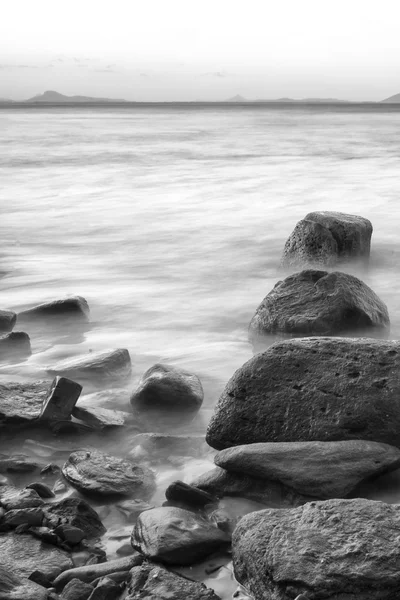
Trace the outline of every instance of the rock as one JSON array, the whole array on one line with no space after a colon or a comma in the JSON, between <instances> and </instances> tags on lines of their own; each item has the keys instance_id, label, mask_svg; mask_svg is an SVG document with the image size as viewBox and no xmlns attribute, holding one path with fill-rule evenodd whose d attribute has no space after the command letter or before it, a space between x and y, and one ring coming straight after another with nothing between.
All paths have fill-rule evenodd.
<instances>
[{"instance_id":1,"label":"rock","mask_svg":"<svg viewBox=\"0 0 400 600\"><path fill-rule=\"evenodd\" d=\"M61 539L55 534L53 530L46 526L31 526L23 531L21 533L28 533L34 536L38 539L47 544L51 544L55 546L63 547L64 550L69 550L69 548L64 547ZM20 533L19 528L17 528L15 533ZM24 527L23 525L19 527Z\"/></svg>"},{"instance_id":2,"label":"rock","mask_svg":"<svg viewBox=\"0 0 400 600\"><path fill-rule=\"evenodd\" d=\"M22 384L14 382L4 384L0 384L0 424L4 425L13 424L29 424L36 420L40 415L42 404L47 396L49 385L47 382L39 381L34 383Z\"/></svg>"},{"instance_id":3,"label":"rock","mask_svg":"<svg viewBox=\"0 0 400 600\"><path fill-rule=\"evenodd\" d=\"M327 212L313 212L306 215L305 219L298 222L285 244L282 261L283 267L297 267L303 265L316 265L332 267L341 262L346 262L352 260L358 260L368 264L372 229L370 221L362 217L342 213L326 211Z\"/></svg>"},{"instance_id":4,"label":"rock","mask_svg":"<svg viewBox=\"0 0 400 600\"><path fill-rule=\"evenodd\" d=\"M62 600L87 600L92 592L94 588L89 584L85 583L79 579L76 578L69 581L69 582L65 587L61 595Z\"/></svg>"},{"instance_id":5,"label":"rock","mask_svg":"<svg viewBox=\"0 0 400 600\"><path fill-rule=\"evenodd\" d=\"M341 498L348 496L359 484L366 480L396 469L400 467L400 449L381 443L357 440L333 442L301 442L261 443L239 446L223 450L215 456L215 464L229 471L262 479L277 481L303 495L320 499Z\"/></svg>"},{"instance_id":6,"label":"rock","mask_svg":"<svg viewBox=\"0 0 400 600\"><path fill-rule=\"evenodd\" d=\"M139 500L135 499L129 499L118 503L116 507L120 513L124 516L126 521L129 523L134 523L141 512L154 508L155 507L144 501Z\"/></svg>"},{"instance_id":7,"label":"rock","mask_svg":"<svg viewBox=\"0 0 400 600\"><path fill-rule=\"evenodd\" d=\"M123 571L127 572L135 566L139 565L143 562L143 558L137 551L133 555L97 564L92 564L74 568L64 572L59 575L54 582L54 586L59 589L75 578L85 582L91 582L100 577L103 577L115 572Z\"/></svg>"},{"instance_id":8,"label":"rock","mask_svg":"<svg viewBox=\"0 0 400 600\"><path fill-rule=\"evenodd\" d=\"M219 549L229 542L229 537L212 523L201 516L181 508L171 507L162 507L146 511L140 514L132 533L131 543L134 548L138 550L147 558L169 564L190 565Z\"/></svg>"},{"instance_id":9,"label":"rock","mask_svg":"<svg viewBox=\"0 0 400 600\"><path fill-rule=\"evenodd\" d=\"M207 588L204 584L190 580L184 577L171 572L158 565L148 563L144 563L143 565L135 567L130 571L130 578L128 582L128 594L125 600L153 600L157 599L161 600L169 598L176 600L220 600L213 590Z\"/></svg>"},{"instance_id":10,"label":"rock","mask_svg":"<svg viewBox=\"0 0 400 600\"><path fill-rule=\"evenodd\" d=\"M44 576L52 581L59 573L72 567L72 560L66 552L52 545L45 544L31 535L9 533L0 537L0 546L1 566L19 577L28 578L39 566Z\"/></svg>"},{"instance_id":11,"label":"rock","mask_svg":"<svg viewBox=\"0 0 400 600\"><path fill-rule=\"evenodd\" d=\"M32 353L29 335L23 332L12 332L0 337L0 359L10 360L8 359L16 360L30 356Z\"/></svg>"},{"instance_id":12,"label":"rock","mask_svg":"<svg viewBox=\"0 0 400 600\"><path fill-rule=\"evenodd\" d=\"M110 427L119 427L124 425L127 414L121 411L102 408L91 408L75 406L72 413L76 418L86 423L90 426L98 429L102 429Z\"/></svg>"},{"instance_id":13,"label":"rock","mask_svg":"<svg viewBox=\"0 0 400 600\"><path fill-rule=\"evenodd\" d=\"M167 417L173 412L176 419L177 413L181 418L188 414L192 415L200 409L204 396L203 389L199 378L195 375L165 364L156 364L144 373L135 392L131 396L130 401L134 411L140 414L142 418L147 416L150 420L154 418L154 413L165 413Z\"/></svg>"},{"instance_id":14,"label":"rock","mask_svg":"<svg viewBox=\"0 0 400 600\"><path fill-rule=\"evenodd\" d=\"M40 416L40 420L45 421L57 421L70 419L73 410L82 390L82 386L74 381L66 378L57 376L52 383L48 395L43 404Z\"/></svg>"},{"instance_id":15,"label":"rock","mask_svg":"<svg viewBox=\"0 0 400 600\"><path fill-rule=\"evenodd\" d=\"M367 339L345 338L321 338L315 337L289 340L274 344L266 351L255 356L236 372L227 385L218 403L208 428L206 439L210 445L217 449L258 442L325 441L361 439L381 442L400 447L400 380L397 375L400 367L400 342Z\"/></svg>"},{"instance_id":16,"label":"rock","mask_svg":"<svg viewBox=\"0 0 400 600\"><path fill-rule=\"evenodd\" d=\"M360 499L350 500L332 500L308 503L299 508L287 510L265 510L249 514L240 520L233 534L233 562L236 579L257 599L270 598L277 600L290 600L303 593L308 598L333 598L365 600L392 600L400 595L400 573L398 566L400 559L400 506Z\"/></svg>"},{"instance_id":17,"label":"rock","mask_svg":"<svg viewBox=\"0 0 400 600\"><path fill-rule=\"evenodd\" d=\"M95 588L89 598L89 600L118 600L121 594L121 587L111 579L107 577L103 577L100 581Z\"/></svg>"},{"instance_id":18,"label":"rock","mask_svg":"<svg viewBox=\"0 0 400 600\"><path fill-rule=\"evenodd\" d=\"M29 580L34 582L46 588L51 588L52 584L49 580L43 573L43 572L39 570L35 570L29 577Z\"/></svg>"},{"instance_id":19,"label":"rock","mask_svg":"<svg viewBox=\"0 0 400 600\"><path fill-rule=\"evenodd\" d=\"M126 460L105 454L97 450L80 450L72 453L62 468L63 474L67 481L83 493L94 494L102 496L112 495L135 496L144 499L150 498L155 490L155 475L151 470Z\"/></svg>"},{"instance_id":20,"label":"rock","mask_svg":"<svg viewBox=\"0 0 400 600\"><path fill-rule=\"evenodd\" d=\"M287 507L298 506L310 499L288 488L279 482L253 477L247 474L229 472L224 469L217 467L194 479L191 483L191 485L211 495L221 498L225 496L239 497L261 503L271 507Z\"/></svg>"},{"instance_id":21,"label":"rock","mask_svg":"<svg viewBox=\"0 0 400 600\"><path fill-rule=\"evenodd\" d=\"M61 524L54 529L55 534L59 536L60 538L71 546L77 545L84 539L85 535L84 531L78 527L72 526L68 524Z\"/></svg>"},{"instance_id":22,"label":"rock","mask_svg":"<svg viewBox=\"0 0 400 600\"><path fill-rule=\"evenodd\" d=\"M249 339L257 342L260 336L270 334L336 335L345 332L354 332L367 333L374 337L384 337L389 330L390 324L387 307L373 291L359 279L347 273L306 270L288 277L283 281L278 282L261 303L251 321L249 328Z\"/></svg>"},{"instance_id":23,"label":"rock","mask_svg":"<svg viewBox=\"0 0 400 600\"><path fill-rule=\"evenodd\" d=\"M63 360L58 363L53 367L46 371L52 375L57 375L80 381L90 380L94 383L103 384L105 380L124 379L130 375L131 371L131 360L128 350L124 349L118 349L116 350L90 353L81 357Z\"/></svg>"},{"instance_id":24,"label":"rock","mask_svg":"<svg viewBox=\"0 0 400 600\"><path fill-rule=\"evenodd\" d=\"M173 481L168 487L165 492L165 495L168 501L181 503L198 508L203 508L208 504L212 504L217 501L216 497L193 486L187 484L181 481Z\"/></svg>"},{"instance_id":25,"label":"rock","mask_svg":"<svg viewBox=\"0 0 400 600\"><path fill-rule=\"evenodd\" d=\"M27 473L36 471L40 469L40 465L37 461L33 461L25 455L13 455L9 456L5 455L0 455L0 473Z\"/></svg>"},{"instance_id":26,"label":"rock","mask_svg":"<svg viewBox=\"0 0 400 600\"><path fill-rule=\"evenodd\" d=\"M55 495L50 488L50 487L45 484L41 482L34 482L26 486L26 489L32 489L37 492L37 493L41 498L45 498L46 499L55 497Z\"/></svg>"},{"instance_id":27,"label":"rock","mask_svg":"<svg viewBox=\"0 0 400 600\"><path fill-rule=\"evenodd\" d=\"M129 454L132 457L144 455L149 455L150 459L164 461L166 455L191 456L203 456L207 450L211 450L206 443L204 435L173 435L153 433L142 433L134 436L131 443L133 447Z\"/></svg>"},{"instance_id":28,"label":"rock","mask_svg":"<svg viewBox=\"0 0 400 600\"><path fill-rule=\"evenodd\" d=\"M0 310L0 333L7 333L11 331L15 325L16 321L16 313L12 311L4 310Z\"/></svg>"},{"instance_id":29,"label":"rock","mask_svg":"<svg viewBox=\"0 0 400 600\"><path fill-rule=\"evenodd\" d=\"M96 511L85 501L79 498L70 497L51 504L46 504L45 513L46 517L54 528L61 524L67 525L78 528L84 532L86 538L92 538L102 536L106 530L101 521Z\"/></svg>"},{"instance_id":30,"label":"rock","mask_svg":"<svg viewBox=\"0 0 400 600\"><path fill-rule=\"evenodd\" d=\"M25 578L21 578L17 576L14 569L7 568L4 564L0 564L0 600L47 600L48 596L48 590L38 584Z\"/></svg>"},{"instance_id":31,"label":"rock","mask_svg":"<svg viewBox=\"0 0 400 600\"><path fill-rule=\"evenodd\" d=\"M51 322L55 320L72 320L78 322L87 322L89 319L89 307L87 302L83 297L77 296L41 304L26 310L19 312L17 318L18 322L46 320Z\"/></svg>"},{"instance_id":32,"label":"rock","mask_svg":"<svg viewBox=\"0 0 400 600\"><path fill-rule=\"evenodd\" d=\"M31 508L43 506L44 502L40 497L35 490L29 489L21 489L11 486L0 486L0 505L4 507L7 511L16 509Z\"/></svg>"},{"instance_id":33,"label":"rock","mask_svg":"<svg viewBox=\"0 0 400 600\"><path fill-rule=\"evenodd\" d=\"M10 510L5 513L4 518L4 523L11 527L16 527L22 524L27 524L31 526L41 526L44 514L42 509L36 506L35 508L17 509Z\"/></svg>"}]
</instances>

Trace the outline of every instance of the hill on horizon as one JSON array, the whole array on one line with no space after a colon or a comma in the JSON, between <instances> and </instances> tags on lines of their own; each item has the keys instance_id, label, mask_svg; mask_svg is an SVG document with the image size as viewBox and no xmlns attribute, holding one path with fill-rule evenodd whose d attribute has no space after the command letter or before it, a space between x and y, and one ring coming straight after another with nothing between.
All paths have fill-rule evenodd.
<instances>
[{"instance_id":1,"label":"hill on horizon","mask_svg":"<svg viewBox=\"0 0 400 600\"><path fill-rule=\"evenodd\" d=\"M392 96L381 101L383 103L400 103L400 93L399 93Z\"/></svg>"},{"instance_id":2,"label":"hill on horizon","mask_svg":"<svg viewBox=\"0 0 400 600\"><path fill-rule=\"evenodd\" d=\"M119 99L100 98L85 96L67 96L60 93L52 90L48 90L41 94L35 96L25 101L29 103L39 103L43 102L56 103L75 103L96 102L100 102L104 103L111 102L125 102L125 100Z\"/></svg>"}]
</instances>

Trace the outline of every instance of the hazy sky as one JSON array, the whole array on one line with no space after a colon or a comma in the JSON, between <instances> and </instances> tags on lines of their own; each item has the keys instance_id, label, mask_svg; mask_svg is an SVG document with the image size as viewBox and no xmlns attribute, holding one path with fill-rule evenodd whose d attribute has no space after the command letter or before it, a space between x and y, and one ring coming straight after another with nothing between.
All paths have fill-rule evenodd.
<instances>
[{"instance_id":1,"label":"hazy sky","mask_svg":"<svg viewBox=\"0 0 400 600\"><path fill-rule=\"evenodd\" d=\"M400 92L400 36L398 32L400 9L398 0L265 0L67 0L12 0L3 2L0 19L0 98L25 99L49 89L69 95L78 94L150 101L179 100L221 100L239 93L249 99L283 97L332 97L354 100L378 100Z\"/></svg>"}]
</instances>

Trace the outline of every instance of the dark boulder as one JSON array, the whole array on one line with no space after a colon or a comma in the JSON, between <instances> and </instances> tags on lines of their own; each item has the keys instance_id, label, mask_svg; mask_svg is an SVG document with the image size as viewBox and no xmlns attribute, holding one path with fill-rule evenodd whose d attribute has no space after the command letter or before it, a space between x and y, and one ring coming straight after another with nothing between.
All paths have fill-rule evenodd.
<instances>
[{"instance_id":1,"label":"dark boulder","mask_svg":"<svg viewBox=\"0 0 400 600\"><path fill-rule=\"evenodd\" d=\"M228 471L266 480L277 481L301 494L321 499L346 497L361 483L366 480L396 469L400 467L400 449L385 444L361 440L348 440L335 442L292 442L248 444L223 450L215 456L215 464Z\"/></svg>"},{"instance_id":2,"label":"dark boulder","mask_svg":"<svg viewBox=\"0 0 400 600\"><path fill-rule=\"evenodd\" d=\"M278 282L261 303L251 321L249 328L249 339L257 342L261 335L279 333L301 335L334 335L356 331L374 337L386 337L390 326L390 322L387 307L373 291L359 279L347 273L306 270L288 277L283 281Z\"/></svg>"},{"instance_id":3,"label":"dark boulder","mask_svg":"<svg viewBox=\"0 0 400 600\"><path fill-rule=\"evenodd\" d=\"M89 598L89 600L118 600L121 596L122 588L112 579L108 577L103 577L97 584L95 588Z\"/></svg>"},{"instance_id":4,"label":"dark boulder","mask_svg":"<svg viewBox=\"0 0 400 600\"><path fill-rule=\"evenodd\" d=\"M11 331L15 325L16 321L16 315L17 314L12 311L4 310L0 310L0 333L7 333Z\"/></svg>"},{"instance_id":5,"label":"dark boulder","mask_svg":"<svg viewBox=\"0 0 400 600\"><path fill-rule=\"evenodd\" d=\"M80 357L68 359L61 361L46 371L54 376L58 375L79 381L89 381L103 385L104 381L111 380L123 379L129 376L131 372L131 360L128 350L124 349L89 353Z\"/></svg>"},{"instance_id":6,"label":"dark boulder","mask_svg":"<svg viewBox=\"0 0 400 600\"><path fill-rule=\"evenodd\" d=\"M45 516L50 526L56 528L60 525L75 527L83 531L86 538L92 538L102 536L106 530L102 523L98 514L86 501L80 498L70 497L50 504L46 504L45 509Z\"/></svg>"},{"instance_id":7,"label":"dark boulder","mask_svg":"<svg viewBox=\"0 0 400 600\"><path fill-rule=\"evenodd\" d=\"M147 558L169 564L189 565L199 561L215 551L225 546L229 541L229 536L218 528L217 526L200 515L181 508L171 507L162 507L146 511L140 514L132 533L131 543L134 548L138 550Z\"/></svg>"},{"instance_id":8,"label":"dark boulder","mask_svg":"<svg viewBox=\"0 0 400 600\"><path fill-rule=\"evenodd\" d=\"M315 337L297 339L276 343L266 351L255 356L237 371L227 385L218 403L208 428L206 439L210 445L217 449L258 442L327 441L361 439L381 442L400 447L400 342L368 339Z\"/></svg>"},{"instance_id":9,"label":"dark boulder","mask_svg":"<svg viewBox=\"0 0 400 600\"><path fill-rule=\"evenodd\" d=\"M298 222L285 244L282 261L283 266L288 268L306 265L315 265L332 267L341 262L356 260L366 263L369 261L372 226L369 220L359 216L336 212L324 211L322 212L312 212L306 215L305 219Z\"/></svg>"},{"instance_id":10,"label":"dark boulder","mask_svg":"<svg viewBox=\"0 0 400 600\"><path fill-rule=\"evenodd\" d=\"M158 565L146 562L142 566L134 567L130 572L130 577L127 584L128 592L126 600L163 600L168 598L172 600L220 600L213 590L198 582L190 580L175 573L173 573Z\"/></svg>"},{"instance_id":11,"label":"dark boulder","mask_svg":"<svg viewBox=\"0 0 400 600\"><path fill-rule=\"evenodd\" d=\"M52 321L55 319L60 320L64 319L87 322L89 319L89 307L87 302L83 297L77 296L45 303L36 306L20 312L17 317L18 322L25 321L48 320Z\"/></svg>"},{"instance_id":12,"label":"dark boulder","mask_svg":"<svg viewBox=\"0 0 400 600\"><path fill-rule=\"evenodd\" d=\"M273 600L292 600L302 593L307 598L374 600L394 600L400 596L400 506L360 499L352 500L332 500L308 503L299 508L286 510L269 509L249 514L240 520L233 534L233 560L235 576L256 600L267 598Z\"/></svg>"},{"instance_id":13,"label":"dark boulder","mask_svg":"<svg viewBox=\"0 0 400 600\"><path fill-rule=\"evenodd\" d=\"M171 483L165 491L165 495L170 504L176 503L178 505L183 504L195 508L203 508L209 504L213 504L217 502L217 498L213 495L201 490L197 487L192 486L181 481L178 480Z\"/></svg>"},{"instance_id":14,"label":"dark boulder","mask_svg":"<svg viewBox=\"0 0 400 600\"><path fill-rule=\"evenodd\" d=\"M48 395L43 404L40 416L41 421L54 421L67 420L69 419L82 390L82 386L74 381L66 378L57 376L52 383Z\"/></svg>"},{"instance_id":15,"label":"dark boulder","mask_svg":"<svg viewBox=\"0 0 400 600\"><path fill-rule=\"evenodd\" d=\"M69 581L69 582L65 587L61 595L61 600L87 600L94 589L91 585L80 580L76 578Z\"/></svg>"},{"instance_id":16,"label":"dark boulder","mask_svg":"<svg viewBox=\"0 0 400 600\"><path fill-rule=\"evenodd\" d=\"M63 474L67 481L83 493L102 496L116 495L129 496L134 495L139 498L149 499L155 490L155 475L150 469L127 460L105 454L97 450L79 450L72 453L62 469Z\"/></svg>"},{"instance_id":17,"label":"dark boulder","mask_svg":"<svg viewBox=\"0 0 400 600\"><path fill-rule=\"evenodd\" d=\"M134 411L138 413L142 419L146 417L152 422L157 414L167 417L170 415L174 417L179 416L180 419L191 416L199 410L202 404L204 396L203 389L199 378L195 375L165 364L156 364L145 372L140 381L138 387L131 396L130 401Z\"/></svg>"},{"instance_id":18,"label":"dark boulder","mask_svg":"<svg viewBox=\"0 0 400 600\"><path fill-rule=\"evenodd\" d=\"M12 332L0 337L0 360L13 360L15 361L30 356L32 353L30 339L28 334L23 332Z\"/></svg>"}]
</instances>

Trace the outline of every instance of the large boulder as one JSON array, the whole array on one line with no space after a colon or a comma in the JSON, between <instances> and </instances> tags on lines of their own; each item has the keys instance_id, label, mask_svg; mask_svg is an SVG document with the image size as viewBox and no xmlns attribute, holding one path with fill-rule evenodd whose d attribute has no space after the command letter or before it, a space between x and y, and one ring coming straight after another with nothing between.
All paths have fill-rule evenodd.
<instances>
[{"instance_id":1,"label":"large boulder","mask_svg":"<svg viewBox=\"0 0 400 600\"><path fill-rule=\"evenodd\" d=\"M329 441L352 439L361 439L381 442L400 447L400 342L368 339L316 337L295 339L276 343L264 352L255 356L237 371L227 385L219 400L207 431L206 440L213 447L220 450L232 446L260 442Z\"/></svg>"},{"instance_id":2,"label":"large boulder","mask_svg":"<svg viewBox=\"0 0 400 600\"><path fill-rule=\"evenodd\" d=\"M62 468L62 472L67 481L81 492L91 495L106 496L133 496L144 499L150 498L155 490L155 476L152 470L136 463L113 456L105 454L97 450L91 449L89 450L79 450L72 453Z\"/></svg>"},{"instance_id":3,"label":"large boulder","mask_svg":"<svg viewBox=\"0 0 400 600\"><path fill-rule=\"evenodd\" d=\"M186 578L171 572L158 565L150 563L144 563L143 565L135 567L131 570L127 586L128 592L125 600L153 600L157 599L162 600L166 599L181 600L220 600L220 597L216 595L214 591L207 587L203 584Z\"/></svg>"},{"instance_id":4,"label":"large boulder","mask_svg":"<svg viewBox=\"0 0 400 600\"><path fill-rule=\"evenodd\" d=\"M6 310L0 310L0 333L6 333L11 332L16 322L16 316L17 316L15 312Z\"/></svg>"},{"instance_id":5,"label":"large boulder","mask_svg":"<svg viewBox=\"0 0 400 600\"><path fill-rule=\"evenodd\" d=\"M400 506L360 499L352 500L332 500L308 503L299 508L286 510L269 509L249 514L240 520L233 534L233 562L236 579L253 595L255 600L293 600L302 593L307 598L374 600L393 600L400 596Z\"/></svg>"},{"instance_id":6,"label":"large boulder","mask_svg":"<svg viewBox=\"0 0 400 600\"><path fill-rule=\"evenodd\" d=\"M56 319L59 321L64 319L87 322L89 319L89 307L87 301L82 297L76 296L44 303L25 310L20 312L17 317L18 322L24 321L47 320L52 321Z\"/></svg>"},{"instance_id":7,"label":"large boulder","mask_svg":"<svg viewBox=\"0 0 400 600\"><path fill-rule=\"evenodd\" d=\"M250 323L249 330L249 339L257 342L261 335L278 333L304 335L334 335L346 332L358 332L375 337L384 337L390 326L390 322L387 307L373 291L359 279L347 273L306 270L288 277L283 281L279 281L264 299L258 308Z\"/></svg>"},{"instance_id":8,"label":"large boulder","mask_svg":"<svg viewBox=\"0 0 400 600\"><path fill-rule=\"evenodd\" d=\"M400 449L385 444L361 440L348 440L333 442L299 442L259 443L233 447L220 451L215 457L215 464L228 471L266 480L277 481L301 494L321 499L338 498L346 497L362 482L400 467Z\"/></svg>"},{"instance_id":9,"label":"large boulder","mask_svg":"<svg viewBox=\"0 0 400 600\"><path fill-rule=\"evenodd\" d=\"M131 372L131 360L128 350L124 349L118 349L109 351L95 352L79 357L63 360L47 370L47 372L54 376L59 375L71 379L79 381L84 381L88 380L97 383L102 384L107 380L112 380L123 379L129 376Z\"/></svg>"},{"instance_id":10,"label":"large boulder","mask_svg":"<svg viewBox=\"0 0 400 600\"><path fill-rule=\"evenodd\" d=\"M341 262L346 262L354 259L367 263L369 259L372 230L372 225L369 220L359 216L329 211L313 212L306 215L305 219L299 221L286 242L284 249L282 261L283 266L290 268L305 265L315 265L332 267Z\"/></svg>"},{"instance_id":11,"label":"large boulder","mask_svg":"<svg viewBox=\"0 0 400 600\"><path fill-rule=\"evenodd\" d=\"M140 514L132 533L131 543L133 547L141 552L146 558L169 564L191 565L224 546L230 541L229 537L213 523L207 520L202 516L184 509L175 507L162 507L145 511Z\"/></svg>"}]
</instances>

